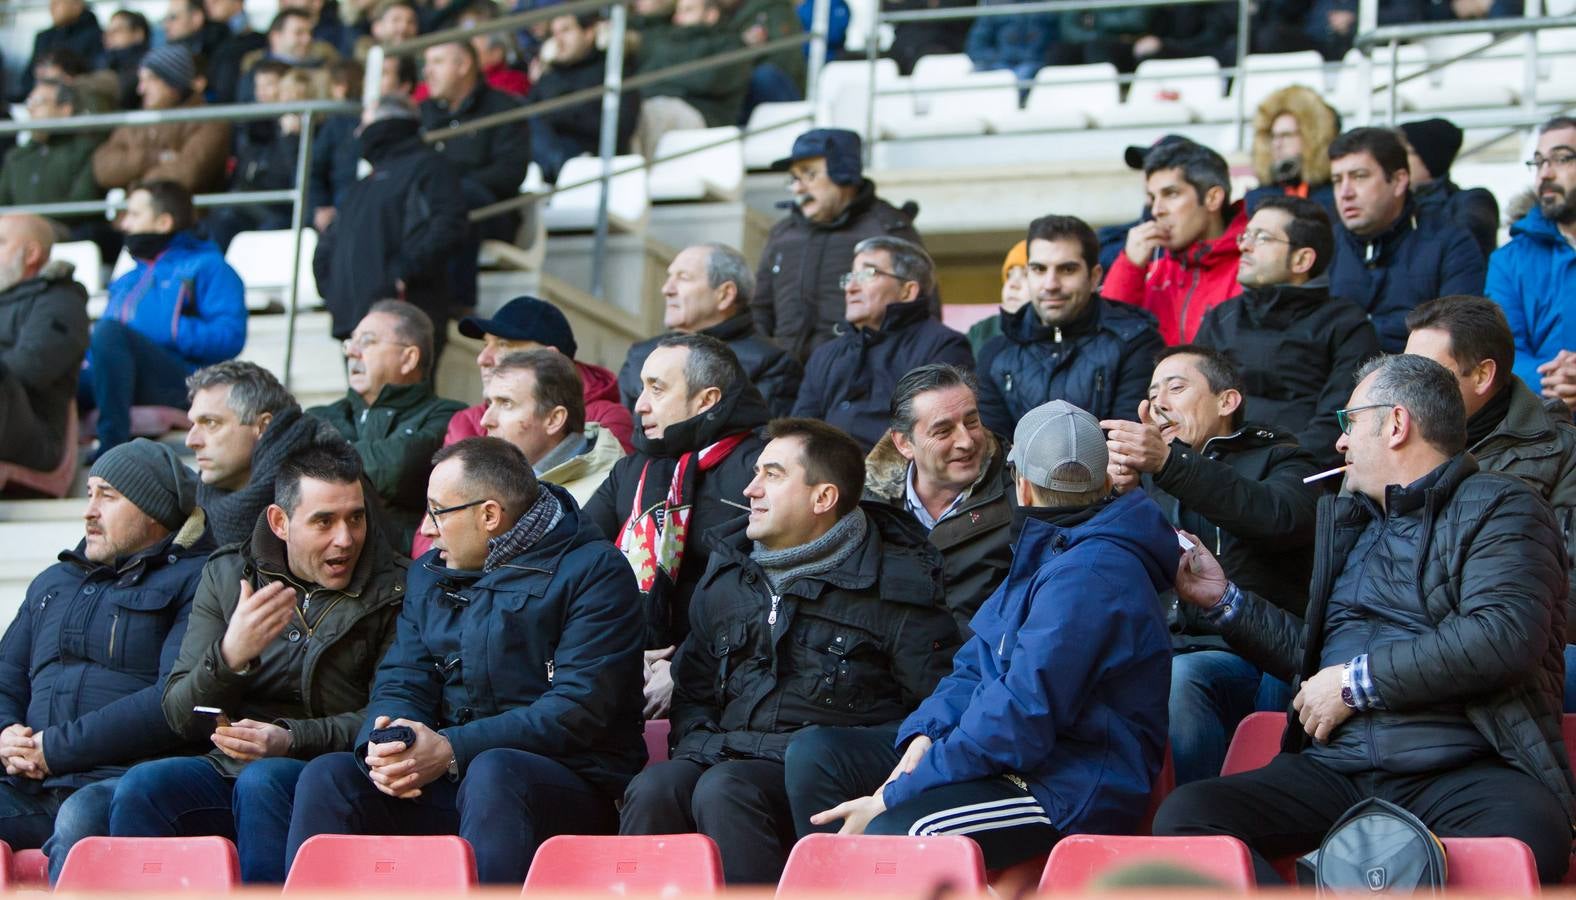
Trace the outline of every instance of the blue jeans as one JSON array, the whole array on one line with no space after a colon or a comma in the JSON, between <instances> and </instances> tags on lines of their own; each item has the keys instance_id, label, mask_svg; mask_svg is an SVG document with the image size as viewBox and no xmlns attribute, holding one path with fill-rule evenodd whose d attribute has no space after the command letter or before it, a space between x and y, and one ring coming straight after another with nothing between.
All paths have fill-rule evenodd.
<instances>
[{"instance_id":1,"label":"blue jeans","mask_svg":"<svg viewBox=\"0 0 1576 900\"><path fill-rule=\"evenodd\" d=\"M130 439L130 413L133 405L154 405L184 408L187 404L186 378L193 369L186 361L125 323L105 317L95 324L90 339L90 364L82 379L94 407L99 410L97 433L100 443L99 454Z\"/></svg>"},{"instance_id":2,"label":"blue jeans","mask_svg":"<svg viewBox=\"0 0 1576 900\"><path fill-rule=\"evenodd\" d=\"M237 843L242 879L249 883L283 883L286 872L285 847L296 784L307 764L302 760L274 757L251 762L234 779L220 774L206 757L179 757L138 764L122 777L111 807L110 834L117 836L223 836Z\"/></svg>"},{"instance_id":3,"label":"blue jeans","mask_svg":"<svg viewBox=\"0 0 1576 900\"><path fill-rule=\"evenodd\" d=\"M1169 702L1169 736L1177 784L1218 777L1232 736L1241 720L1252 712L1261 677L1259 669L1242 657L1225 650L1201 650L1174 655Z\"/></svg>"},{"instance_id":4,"label":"blue jeans","mask_svg":"<svg viewBox=\"0 0 1576 900\"><path fill-rule=\"evenodd\" d=\"M19 790L8 783L0 782L0 837L15 850L41 848L49 858L49 879L54 884L72 846L83 837L108 834L109 806L118 778L110 778L90 784L79 789L54 788L32 793Z\"/></svg>"},{"instance_id":5,"label":"blue jeans","mask_svg":"<svg viewBox=\"0 0 1576 900\"><path fill-rule=\"evenodd\" d=\"M538 845L556 834L611 834L617 832L618 816L614 802L560 762L528 751L498 748L482 752L472 760L458 783L442 776L422 787L419 797L399 800L379 792L353 752L329 753L310 762L300 779L288 840L287 864L307 839L318 834L457 834L473 845L480 882L520 886Z\"/></svg>"},{"instance_id":6,"label":"blue jeans","mask_svg":"<svg viewBox=\"0 0 1576 900\"><path fill-rule=\"evenodd\" d=\"M1576 713L1576 645L1568 644L1564 648L1565 675L1564 712L1569 713Z\"/></svg>"}]
</instances>

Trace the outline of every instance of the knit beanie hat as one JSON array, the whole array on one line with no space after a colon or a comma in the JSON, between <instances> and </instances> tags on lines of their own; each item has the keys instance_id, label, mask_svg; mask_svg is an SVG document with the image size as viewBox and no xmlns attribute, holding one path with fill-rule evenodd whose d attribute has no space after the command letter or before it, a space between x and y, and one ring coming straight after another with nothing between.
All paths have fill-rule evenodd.
<instances>
[{"instance_id":1,"label":"knit beanie hat","mask_svg":"<svg viewBox=\"0 0 1576 900\"><path fill-rule=\"evenodd\" d=\"M143 438L119 445L102 454L90 469L90 475L102 478L143 512L170 531L178 531L195 507L198 479L194 472L183 464L171 446Z\"/></svg>"},{"instance_id":2,"label":"knit beanie hat","mask_svg":"<svg viewBox=\"0 0 1576 900\"><path fill-rule=\"evenodd\" d=\"M1446 177L1463 143L1463 132L1459 127L1441 117L1402 124L1400 127L1406 139L1434 179L1442 179Z\"/></svg>"},{"instance_id":3,"label":"knit beanie hat","mask_svg":"<svg viewBox=\"0 0 1576 900\"><path fill-rule=\"evenodd\" d=\"M195 63L190 52L182 46L167 44L146 54L139 63L141 68L146 68L171 87L183 94L190 93L197 74Z\"/></svg>"},{"instance_id":4,"label":"knit beanie hat","mask_svg":"<svg viewBox=\"0 0 1576 900\"><path fill-rule=\"evenodd\" d=\"M1004 285L1008 280L1011 269L1015 267L1026 267L1028 263L1027 252L1027 240L1020 240L1009 250L1002 267L1002 281Z\"/></svg>"}]
</instances>

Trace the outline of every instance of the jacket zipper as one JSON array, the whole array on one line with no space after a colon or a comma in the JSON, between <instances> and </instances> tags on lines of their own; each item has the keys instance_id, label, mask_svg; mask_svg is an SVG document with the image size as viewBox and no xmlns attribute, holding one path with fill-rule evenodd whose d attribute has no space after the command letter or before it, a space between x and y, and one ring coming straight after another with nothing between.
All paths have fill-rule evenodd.
<instances>
[{"instance_id":1,"label":"jacket zipper","mask_svg":"<svg viewBox=\"0 0 1576 900\"><path fill-rule=\"evenodd\" d=\"M113 658L116 640L116 632L118 628L119 613L118 609L112 614L111 625L111 629L109 637L108 651L108 655Z\"/></svg>"},{"instance_id":2,"label":"jacket zipper","mask_svg":"<svg viewBox=\"0 0 1576 900\"><path fill-rule=\"evenodd\" d=\"M547 683L551 686L554 680L555 670L554 661L551 659L547 659L545 666Z\"/></svg>"},{"instance_id":3,"label":"jacket zipper","mask_svg":"<svg viewBox=\"0 0 1576 900\"><path fill-rule=\"evenodd\" d=\"M767 622L768 626L775 626L777 621L781 597L779 594L771 594L771 604Z\"/></svg>"},{"instance_id":4,"label":"jacket zipper","mask_svg":"<svg viewBox=\"0 0 1576 900\"><path fill-rule=\"evenodd\" d=\"M1189 307L1201 277L1201 270L1194 270L1192 281L1184 298L1180 313L1178 340L1184 342L1188 339L1186 328Z\"/></svg>"}]
</instances>

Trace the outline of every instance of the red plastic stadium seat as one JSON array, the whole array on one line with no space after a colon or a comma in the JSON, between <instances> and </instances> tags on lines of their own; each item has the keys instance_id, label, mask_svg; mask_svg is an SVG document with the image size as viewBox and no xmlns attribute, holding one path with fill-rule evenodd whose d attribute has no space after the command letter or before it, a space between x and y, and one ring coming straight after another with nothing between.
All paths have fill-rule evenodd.
<instances>
[{"instance_id":1,"label":"red plastic stadium seat","mask_svg":"<svg viewBox=\"0 0 1576 900\"><path fill-rule=\"evenodd\" d=\"M713 893L722 890L723 882L720 854L714 841L701 834L641 836L594 836L560 835L548 839L538 849L527 875L523 891L572 891L586 893L613 893L621 896L638 894Z\"/></svg>"},{"instance_id":2,"label":"red plastic stadium seat","mask_svg":"<svg viewBox=\"0 0 1576 900\"><path fill-rule=\"evenodd\" d=\"M1052 850L1040 886L1040 891L1084 891L1090 881L1114 868L1148 862L1169 863L1218 880L1239 891L1252 891L1256 885L1250 854L1245 844L1234 838L1222 836L1155 837L1135 836L1071 835L1058 842Z\"/></svg>"},{"instance_id":3,"label":"red plastic stadium seat","mask_svg":"<svg viewBox=\"0 0 1576 900\"><path fill-rule=\"evenodd\" d=\"M473 851L469 843L459 836L374 836L319 834L303 843L293 863L284 886L285 892L381 889L385 891L465 891L476 885L477 877Z\"/></svg>"},{"instance_id":4,"label":"red plastic stadium seat","mask_svg":"<svg viewBox=\"0 0 1576 900\"><path fill-rule=\"evenodd\" d=\"M35 470L9 463L0 463L0 489L7 494L29 494L58 499L67 496L77 473L77 466L79 431L75 400L72 399L68 410L62 457L52 470Z\"/></svg>"},{"instance_id":5,"label":"red plastic stadium seat","mask_svg":"<svg viewBox=\"0 0 1576 900\"><path fill-rule=\"evenodd\" d=\"M1447 858L1447 888L1465 891L1514 895L1536 895L1540 890L1535 860L1529 847L1517 839L1505 837L1467 838L1447 838L1441 838Z\"/></svg>"},{"instance_id":6,"label":"red plastic stadium seat","mask_svg":"<svg viewBox=\"0 0 1576 900\"><path fill-rule=\"evenodd\" d=\"M9 890L14 880L13 870L14 862L14 856L8 844L0 840L0 892Z\"/></svg>"},{"instance_id":7,"label":"red plastic stadium seat","mask_svg":"<svg viewBox=\"0 0 1576 900\"><path fill-rule=\"evenodd\" d=\"M668 744L670 732L670 722L666 719L655 719L646 721L644 728L644 737L648 754L647 766L670 760Z\"/></svg>"},{"instance_id":8,"label":"red plastic stadium seat","mask_svg":"<svg viewBox=\"0 0 1576 900\"><path fill-rule=\"evenodd\" d=\"M29 849L14 852L11 857L10 868L11 886L19 888L48 888L48 858L41 850Z\"/></svg>"},{"instance_id":9,"label":"red plastic stadium seat","mask_svg":"<svg viewBox=\"0 0 1576 900\"><path fill-rule=\"evenodd\" d=\"M778 886L778 896L791 891L834 890L847 893L882 892L928 893L945 884L965 894L985 891L986 881L982 854L976 842L966 837L954 835L918 837L857 835L809 834L795 843Z\"/></svg>"},{"instance_id":10,"label":"red plastic stadium seat","mask_svg":"<svg viewBox=\"0 0 1576 900\"><path fill-rule=\"evenodd\" d=\"M129 891L154 890L166 892L192 890L223 892L237 888L240 884L238 854L233 843L223 837L125 838L95 836L81 839L70 850L57 884L59 891Z\"/></svg>"},{"instance_id":11,"label":"red plastic stadium seat","mask_svg":"<svg viewBox=\"0 0 1576 900\"><path fill-rule=\"evenodd\" d=\"M1280 752L1281 742L1287 722L1286 714L1277 712L1256 712L1245 717L1238 726L1230 744L1220 774L1226 776L1260 768L1266 765Z\"/></svg>"}]
</instances>

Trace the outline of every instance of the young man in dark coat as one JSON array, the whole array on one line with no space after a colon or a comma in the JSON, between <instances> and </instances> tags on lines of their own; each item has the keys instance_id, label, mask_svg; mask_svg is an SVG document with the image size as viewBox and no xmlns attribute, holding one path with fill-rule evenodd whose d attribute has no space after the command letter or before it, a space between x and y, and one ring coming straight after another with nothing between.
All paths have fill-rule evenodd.
<instances>
[{"instance_id":1,"label":"young man in dark coat","mask_svg":"<svg viewBox=\"0 0 1576 900\"><path fill-rule=\"evenodd\" d=\"M557 51L527 95L526 102L532 104L603 84L606 54L596 47L596 36L600 15L593 11L574 15L557 16L548 25ZM596 154L599 148L601 119L601 100L594 97L581 103L544 113L531 121L531 158L541 167L544 180L555 184L563 162L586 153ZM617 130L616 152L625 152L636 127L640 109L640 91L635 88L621 91Z\"/></svg>"},{"instance_id":2,"label":"young man in dark coat","mask_svg":"<svg viewBox=\"0 0 1576 900\"><path fill-rule=\"evenodd\" d=\"M1362 309L1345 299L1331 295L1326 271L1334 250L1330 221L1318 202L1294 197L1269 197L1262 200L1243 234L1237 277L1244 292L1207 312L1193 343L1220 351L1233 361L1244 378L1244 400L1257 422L1294 438L1326 468L1341 464L1334 445L1340 432L1335 413L1349 393L1354 371L1380 350L1377 334Z\"/></svg>"},{"instance_id":3,"label":"young man in dark coat","mask_svg":"<svg viewBox=\"0 0 1576 900\"><path fill-rule=\"evenodd\" d=\"M102 455L89 472L84 540L34 579L0 646L0 756L8 774L0 779L0 836L13 850L43 848L49 856L51 882L57 878L72 845L83 836L108 834L111 797L120 776L134 763L177 750L182 741L165 723L159 700L179 650L200 575L214 544L195 501L197 479L168 446L140 438Z\"/></svg>"},{"instance_id":4,"label":"young man in dark coat","mask_svg":"<svg viewBox=\"0 0 1576 900\"><path fill-rule=\"evenodd\" d=\"M1321 497L1314 571L1306 616L1295 616L1231 582L1198 537L1176 576L1178 597L1201 610L1235 649L1278 677L1299 680L1280 754L1264 768L1182 786L1163 803L1153 826L1158 835L1226 834L1249 845L1261 885L1280 880L1269 860L1315 848L1335 821L1360 800L1377 796L1409 809L1440 837L1514 837L1530 848L1543 883L1558 883L1569 865L1576 789L1560 732L1568 563L1556 516L1534 490L1519 479L1482 471L1466 449L1466 416L1456 375L1424 356L1382 356L1364 367L1342 416L1341 450L1348 460L1342 495Z\"/></svg>"},{"instance_id":5,"label":"young man in dark coat","mask_svg":"<svg viewBox=\"0 0 1576 900\"><path fill-rule=\"evenodd\" d=\"M864 477L863 452L846 434L815 420L778 419L769 428L772 440L760 453L753 479L742 495L751 506L747 522L735 521L707 533L712 558L690 607L691 628L673 665L676 688L672 722L673 759L646 769L625 793L620 831L625 834L704 833L718 843L728 883L775 883L798 831L795 824L838 800L825 785L795 778L795 763L788 759L790 741L809 726L835 726L838 732L890 748L895 724L936 686L957 643L957 629L943 602L939 556L912 519L881 504L860 504Z\"/></svg>"},{"instance_id":6,"label":"young man in dark coat","mask_svg":"<svg viewBox=\"0 0 1576 900\"><path fill-rule=\"evenodd\" d=\"M975 362L966 337L931 318L928 298L934 296L934 265L923 248L898 238L873 236L857 244L852 268L841 280L845 295L845 326L834 339L817 347L806 364L806 374L793 407L794 416L819 419L847 431L868 451L887 433L890 401L896 383L913 368L937 361L972 370Z\"/></svg>"},{"instance_id":7,"label":"young man in dark coat","mask_svg":"<svg viewBox=\"0 0 1576 900\"><path fill-rule=\"evenodd\" d=\"M558 833L611 833L617 826L616 799L646 760L640 712L641 620L638 592L628 565L588 522L563 488L538 482L521 450L498 438L471 438L439 451L428 489L429 515L422 527L436 547L413 566L396 640L380 666L354 751L329 754L311 763L302 776L285 863L316 833L459 834L474 847L479 878L486 884L521 884L539 843ZM392 726L411 729L404 739L381 731Z\"/></svg>"},{"instance_id":8,"label":"young man in dark coat","mask_svg":"<svg viewBox=\"0 0 1576 900\"><path fill-rule=\"evenodd\" d=\"M1500 220L1499 205L1493 193L1483 187L1462 189L1450 177L1450 169L1463 143L1463 130L1442 117L1403 123L1398 130L1404 138L1408 156L1412 198L1420 212L1460 226L1470 232L1486 259L1497 247Z\"/></svg>"}]
</instances>

